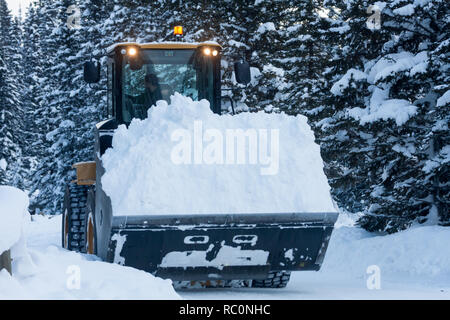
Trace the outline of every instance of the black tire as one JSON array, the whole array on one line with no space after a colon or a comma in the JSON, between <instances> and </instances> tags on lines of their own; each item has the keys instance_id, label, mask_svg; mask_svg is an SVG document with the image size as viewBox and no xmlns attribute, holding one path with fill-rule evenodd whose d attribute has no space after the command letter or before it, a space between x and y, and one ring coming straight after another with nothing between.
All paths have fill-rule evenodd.
<instances>
[{"instance_id":1,"label":"black tire","mask_svg":"<svg viewBox=\"0 0 450 320\"><path fill-rule=\"evenodd\" d=\"M273 272L269 272L267 279L263 280L253 280L252 283L252 287L255 288L285 288L290 279L290 272L288 271L271 271Z\"/></svg>"},{"instance_id":2,"label":"black tire","mask_svg":"<svg viewBox=\"0 0 450 320\"><path fill-rule=\"evenodd\" d=\"M62 223L62 247L72 251L86 253L86 211L87 197L90 186L86 186L70 183L66 189L63 208Z\"/></svg>"}]
</instances>

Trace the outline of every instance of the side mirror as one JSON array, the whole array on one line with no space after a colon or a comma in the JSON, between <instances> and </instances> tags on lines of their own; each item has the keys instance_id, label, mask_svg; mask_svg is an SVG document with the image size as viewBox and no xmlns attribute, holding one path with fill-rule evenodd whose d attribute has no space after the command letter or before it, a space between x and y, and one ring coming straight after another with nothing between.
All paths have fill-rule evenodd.
<instances>
[{"instance_id":1,"label":"side mirror","mask_svg":"<svg viewBox=\"0 0 450 320\"><path fill-rule=\"evenodd\" d=\"M100 65L99 63L95 63L91 61L89 61L84 63L84 78L85 82L90 83L95 83L99 82L100 78Z\"/></svg>"},{"instance_id":2,"label":"side mirror","mask_svg":"<svg viewBox=\"0 0 450 320\"><path fill-rule=\"evenodd\" d=\"M249 63L244 60L239 61L241 62L235 62L234 65L236 81L239 83L246 85L250 83L251 77L250 71L250 67Z\"/></svg>"}]
</instances>

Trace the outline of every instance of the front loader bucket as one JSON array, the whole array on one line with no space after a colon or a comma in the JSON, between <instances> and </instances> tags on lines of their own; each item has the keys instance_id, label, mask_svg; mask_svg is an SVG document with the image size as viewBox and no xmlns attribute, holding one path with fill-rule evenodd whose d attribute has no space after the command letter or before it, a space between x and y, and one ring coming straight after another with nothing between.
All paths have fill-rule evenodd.
<instances>
[{"instance_id":1,"label":"front loader bucket","mask_svg":"<svg viewBox=\"0 0 450 320\"><path fill-rule=\"evenodd\" d=\"M284 213L278 214L189 215L163 216L119 216L113 218L111 237L107 260L144 270L162 278L169 278L175 281L265 279L269 271L319 270L324 257L334 224L337 218L338 213Z\"/></svg>"}]
</instances>

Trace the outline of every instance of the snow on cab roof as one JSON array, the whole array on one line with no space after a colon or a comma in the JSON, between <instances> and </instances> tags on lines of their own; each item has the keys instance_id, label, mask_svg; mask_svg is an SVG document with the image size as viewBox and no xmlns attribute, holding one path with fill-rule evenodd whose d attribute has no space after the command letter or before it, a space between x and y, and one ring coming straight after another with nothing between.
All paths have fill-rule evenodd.
<instances>
[{"instance_id":1,"label":"snow on cab roof","mask_svg":"<svg viewBox=\"0 0 450 320\"><path fill-rule=\"evenodd\" d=\"M107 53L111 52L117 47L130 45L137 46L143 49L148 49L152 48L157 49L193 49L197 48L201 46L215 46L222 47L218 43L214 41L196 42L182 42L168 41L166 42L151 42L147 43L125 42L117 43L112 45L107 48Z\"/></svg>"}]
</instances>

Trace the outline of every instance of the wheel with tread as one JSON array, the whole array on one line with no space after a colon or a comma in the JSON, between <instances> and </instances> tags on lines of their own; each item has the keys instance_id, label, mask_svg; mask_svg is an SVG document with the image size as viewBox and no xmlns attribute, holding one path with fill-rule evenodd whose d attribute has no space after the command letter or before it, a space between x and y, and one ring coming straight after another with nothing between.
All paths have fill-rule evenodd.
<instances>
[{"instance_id":1,"label":"wheel with tread","mask_svg":"<svg viewBox=\"0 0 450 320\"><path fill-rule=\"evenodd\" d=\"M63 247L69 250L83 253L87 253L88 246L88 229L89 213L92 212L92 198L87 196L92 188L91 186L79 185L70 182L66 189L63 208L62 223L62 247Z\"/></svg>"},{"instance_id":2,"label":"wheel with tread","mask_svg":"<svg viewBox=\"0 0 450 320\"><path fill-rule=\"evenodd\" d=\"M95 213L95 188L91 187L88 192L87 198L85 220L86 231L85 252L89 254L97 254L97 248L96 246L97 242L96 234Z\"/></svg>"},{"instance_id":3,"label":"wheel with tread","mask_svg":"<svg viewBox=\"0 0 450 320\"><path fill-rule=\"evenodd\" d=\"M262 280L253 280L252 283L252 287L255 288L285 288L290 279L290 272L288 271L271 271L266 279Z\"/></svg>"}]
</instances>

